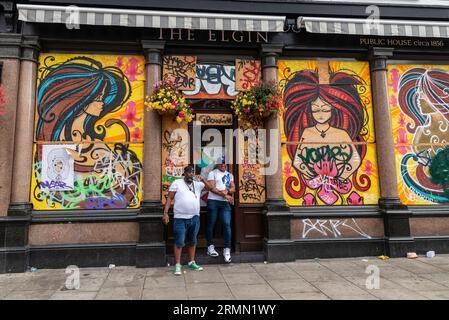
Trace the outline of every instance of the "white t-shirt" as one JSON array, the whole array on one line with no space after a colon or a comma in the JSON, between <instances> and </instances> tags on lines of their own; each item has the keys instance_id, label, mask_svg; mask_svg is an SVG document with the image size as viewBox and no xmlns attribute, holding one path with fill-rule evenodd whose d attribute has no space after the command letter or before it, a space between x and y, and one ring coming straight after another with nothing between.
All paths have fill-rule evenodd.
<instances>
[{"instance_id":1,"label":"white t-shirt","mask_svg":"<svg viewBox=\"0 0 449 320\"><path fill-rule=\"evenodd\" d=\"M189 219L196 215L199 215L200 211L200 200L201 192L205 186L204 182L199 182L193 181L189 188L187 184L183 178L175 181L170 185L169 191L175 192L174 203L174 218Z\"/></svg>"},{"instance_id":2,"label":"white t-shirt","mask_svg":"<svg viewBox=\"0 0 449 320\"><path fill-rule=\"evenodd\" d=\"M222 191L230 188L231 182L235 180L234 179L233 175L227 171L222 172L218 169L214 169L209 173L207 181L208 180L214 180L215 182L215 186L217 190ZM214 200L227 201L225 197L220 196L210 191L209 190L208 199Z\"/></svg>"}]
</instances>

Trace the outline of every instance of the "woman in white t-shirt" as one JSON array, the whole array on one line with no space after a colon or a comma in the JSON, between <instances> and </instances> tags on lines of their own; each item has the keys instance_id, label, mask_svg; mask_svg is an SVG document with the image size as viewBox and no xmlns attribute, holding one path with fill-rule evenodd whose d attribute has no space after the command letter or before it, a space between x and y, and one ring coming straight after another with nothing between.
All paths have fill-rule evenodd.
<instances>
[{"instance_id":1,"label":"woman in white t-shirt","mask_svg":"<svg viewBox=\"0 0 449 320\"><path fill-rule=\"evenodd\" d=\"M232 174L227 171L227 166L224 160L222 160L215 169L210 172L207 180L216 190L210 190L208 195L207 206L208 212L206 230L207 246L208 244L207 254L213 257L218 257L218 253L215 249L213 242L213 232L218 215L222 224L223 228L224 245L223 254L225 262L230 263L231 261L231 208L230 203L232 203L233 197L235 190L234 178Z\"/></svg>"}]
</instances>

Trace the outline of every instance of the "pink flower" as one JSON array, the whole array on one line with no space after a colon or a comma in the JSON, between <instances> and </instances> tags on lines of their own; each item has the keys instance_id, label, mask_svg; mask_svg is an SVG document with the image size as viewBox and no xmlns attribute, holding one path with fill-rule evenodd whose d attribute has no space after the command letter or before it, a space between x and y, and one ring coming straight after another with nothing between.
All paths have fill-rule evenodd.
<instances>
[{"instance_id":1,"label":"pink flower","mask_svg":"<svg viewBox=\"0 0 449 320\"><path fill-rule=\"evenodd\" d=\"M137 80L137 76L143 74L143 70L141 70L139 69L138 60L135 58L130 58L127 64L124 72L127 76L130 82L131 81L132 82Z\"/></svg>"},{"instance_id":2,"label":"pink flower","mask_svg":"<svg viewBox=\"0 0 449 320\"><path fill-rule=\"evenodd\" d=\"M6 109L5 111L1 106L0 109L0 116L2 116L6 115L7 111L6 113Z\"/></svg>"},{"instance_id":3,"label":"pink flower","mask_svg":"<svg viewBox=\"0 0 449 320\"><path fill-rule=\"evenodd\" d=\"M397 145L398 143L399 145L397 148L399 152L403 155L404 155L409 152L410 148L410 147L406 145L408 142L405 129L400 128L399 130L398 128L398 137L396 141Z\"/></svg>"},{"instance_id":4,"label":"pink flower","mask_svg":"<svg viewBox=\"0 0 449 320\"><path fill-rule=\"evenodd\" d=\"M246 113L250 113L250 109L244 109L243 111Z\"/></svg>"},{"instance_id":5,"label":"pink flower","mask_svg":"<svg viewBox=\"0 0 449 320\"><path fill-rule=\"evenodd\" d=\"M363 170L362 171L369 176L371 176L373 172L373 169L372 164L370 160L367 160L365 164L365 166Z\"/></svg>"},{"instance_id":6,"label":"pink flower","mask_svg":"<svg viewBox=\"0 0 449 320\"><path fill-rule=\"evenodd\" d=\"M136 127L134 131L131 134L132 141L135 142L141 139L141 133L143 132L141 132L139 127Z\"/></svg>"},{"instance_id":7,"label":"pink flower","mask_svg":"<svg viewBox=\"0 0 449 320\"><path fill-rule=\"evenodd\" d=\"M308 180L306 179L305 181L308 187L314 190L318 190L317 194L320 199L328 205L334 204L338 199L338 197L336 193L340 194L344 194L348 193L352 189L352 185L349 179L342 181L339 179L338 170L336 164L333 160L329 161L327 155L319 162L314 164L313 166L316 177L312 179Z\"/></svg>"},{"instance_id":8,"label":"pink flower","mask_svg":"<svg viewBox=\"0 0 449 320\"><path fill-rule=\"evenodd\" d=\"M390 78L393 90L393 92L395 92L396 93L398 88L399 74L399 73L398 69L395 68L391 70L391 76Z\"/></svg>"},{"instance_id":9,"label":"pink flower","mask_svg":"<svg viewBox=\"0 0 449 320\"><path fill-rule=\"evenodd\" d=\"M289 161L286 161L284 164L284 174L287 178L291 176L293 172L291 164Z\"/></svg>"},{"instance_id":10,"label":"pink flower","mask_svg":"<svg viewBox=\"0 0 449 320\"><path fill-rule=\"evenodd\" d=\"M135 102L132 101L128 103L126 108L125 111L126 112L124 116L123 114L121 117L121 119L126 119L125 122L128 127L133 127L135 126L134 122L138 122L141 121L141 118L136 118L136 106Z\"/></svg>"},{"instance_id":11,"label":"pink flower","mask_svg":"<svg viewBox=\"0 0 449 320\"><path fill-rule=\"evenodd\" d=\"M116 66L119 68L122 68L124 65L123 61L123 57L118 57L116 62Z\"/></svg>"},{"instance_id":12,"label":"pink flower","mask_svg":"<svg viewBox=\"0 0 449 320\"><path fill-rule=\"evenodd\" d=\"M405 125L405 119L404 114L400 114L399 125L402 127L406 126Z\"/></svg>"}]
</instances>

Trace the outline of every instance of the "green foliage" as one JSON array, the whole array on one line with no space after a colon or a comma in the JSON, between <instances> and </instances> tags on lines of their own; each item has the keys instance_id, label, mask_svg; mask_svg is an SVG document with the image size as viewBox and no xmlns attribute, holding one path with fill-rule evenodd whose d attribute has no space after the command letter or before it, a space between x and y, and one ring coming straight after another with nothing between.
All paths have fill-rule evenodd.
<instances>
[{"instance_id":1,"label":"green foliage","mask_svg":"<svg viewBox=\"0 0 449 320\"><path fill-rule=\"evenodd\" d=\"M449 147L439 151L432 160L429 168L429 172L431 177L431 182L438 185L441 185L443 188L446 196L449 198Z\"/></svg>"}]
</instances>

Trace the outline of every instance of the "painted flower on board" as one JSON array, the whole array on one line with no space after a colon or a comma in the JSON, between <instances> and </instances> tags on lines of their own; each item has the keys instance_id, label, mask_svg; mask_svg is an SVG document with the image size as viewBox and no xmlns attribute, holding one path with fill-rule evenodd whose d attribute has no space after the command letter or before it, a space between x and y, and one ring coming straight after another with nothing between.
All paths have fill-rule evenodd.
<instances>
[{"instance_id":1,"label":"painted flower on board","mask_svg":"<svg viewBox=\"0 0 449 320\"><path fill-rule=\"evenodd\" d=\"M116 62L116 66L121 69L124 65L123 58L124 57L118 57Z\"/></svg>"},{"instance_id":2,"label":"painted flower on board","mask_svg":"<svg viewBox=\"0 0 449 320\"><path fill-rule=\"evenodd\" d=\"M136 127L134 131L131 133L131 137L133 142L136 142L140 140L142 136L142 132L139 127Z\"/></svg>"},{"instance_id":3,"label":"painted flower on board","mask_svg":"<svg viewBox=\"0 0 449 320\"><path fill-rule=\"evenodd\" d=\"M142 118L137 118L136 115L136 103L132 101L128 103L126 108L125 109L125 114L121 116L121 119L126 119L125 122L128 127L133 127L135 126L134 122L140 122Z\"/></svg>"},{"instance_id":4,"label":"painted flower on board","mask_svg":"<svg viewBox=\"0 0 449 320\"><path fill-rule=\"evenodd\" d=\"M293 173L292 166L290 162L289 161L285 161L284 166L284 174L286 178L290 177Z\"/></svg>"},{"instance_id":5,"label":"painted flower on board","mask_svg":"<svg viewBox=\"0 0 449 320\"><path fill-rule=\"evenodd\" d=\"M341 181L338 176L338 170L335 161L329 161L327 155L319 162L314 164L314 170L318 176L313 179L306 181L307 186L312 189L318 191L317 193L320 199L328 205L334 204L339 198L338 194L345 194L349 192L352 188L352 184L349 180Z\"/></svg>"},{"instance_id":6,"label":"painted flower on board","mask_svg":"<svg viewBox=\"0 0 449 320\"><path fill-rule=\"evenodd\" d=\"M131 82L135 81L137 80L137 76L141 75L143 72L143 71L139 69L138 60L135 58L130 58L127 64L124 72L125 74Z\"/></svg>"},{"instance_id":7,"label":"painted flower on board","mask_svg":"<svg viewBox=\"0 0 449 320\"><path fill-rule=\"evenodd\" d=\"M400 128L399 130L398 128L398 139L397 137L396 142L399 146L397 148L399 152L403 155L404 155L409 152L410 148L410 147L406 145L408 143L406 131L404 129Z\"/></svg>"},{"instance_id":8,"label":"painted flower on board","mask_svg":"<svg viewBox=\"0 0 449 320\"><path fill-rule=\"evenodd\" d=\"M371 176L373 173L373 169L372 162L370 160L366 160L364 168L363 167L362 171L369 176Z\"/></svg>"}]
</instances>

